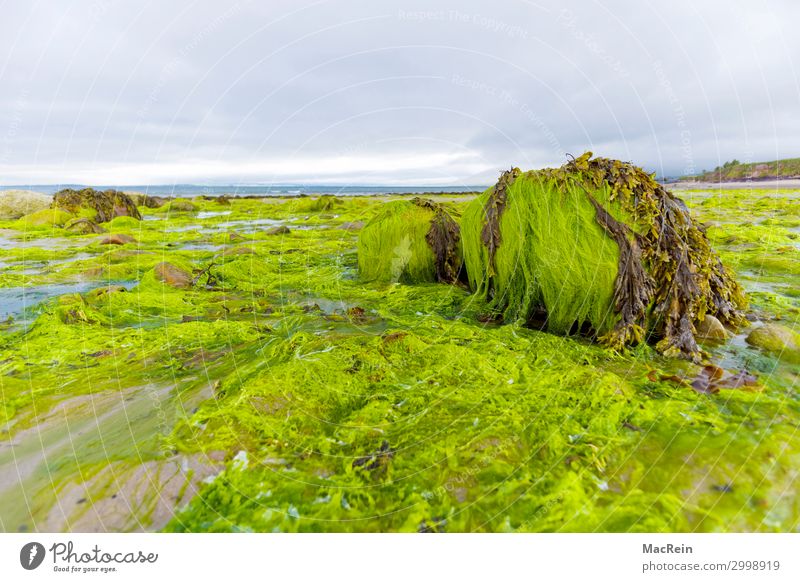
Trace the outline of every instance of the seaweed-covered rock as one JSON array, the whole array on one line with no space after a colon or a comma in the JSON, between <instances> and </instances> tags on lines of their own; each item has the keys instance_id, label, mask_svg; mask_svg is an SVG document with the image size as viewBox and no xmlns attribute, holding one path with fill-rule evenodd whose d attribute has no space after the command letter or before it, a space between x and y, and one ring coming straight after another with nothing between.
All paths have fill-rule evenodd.
<instances>
[{"instance_id":1,"label":"seaweed-covered rock","mask_svg":"<svg viewBox=\"0 0 800 582\"><path fill-rule=\"evenodd\" d=\"M361 278L367 281L404 282L408 283L425 282L455 283L458 279L462 264L459 226L442 206L426 199L415 198L409 201L395 201L384 204L376 215L361 229L358 244L358 261Z\"/></svg>"},{"instance_id":2,"label":"seaweed-covered rock","mask_svg":"<svg viewBox=\"0 0 800 582\"><path fill-rule=\"evenodd\" d=\"M23 228L42 227L63 227L73 218L72 214L56 208L47 208L21 217L18 221Z\"/></svg>"},{"instance_id":3,"label":"seaweed-covered rock","mask_svg":"<svg viewBox=\"0 0 800 582\"><path fill-rule=\"evenodd\" d=\"M137 192L125 192L133 201L137 207L141 206L152 209L159 208L167 202L166 198L156 196L152 196Z\"/></svg>"},{"instance_id":4,"label":"seaweed-covered rock","mask_svg":"<svg viewBox=\"0 0 800 582\"><path fill-rule=\"evenodd\" d=\"M31 191L17 190L7 190L5 191L0 191L0 219L4 220L17 219L25 215L40 211L49 207L52 201L52 197L46 194Z\"/></svg>"},{"instance_id":5,"label":"seaweed-covered rock","mask_svg":"<svg viewBox=\"0 0 800 582\"><path fill-rule=\"evenodd\" d=\"M118 216L129 216L141 221L141 216L134 201L127 195L122 192L114 190L98 191L91 188L86 188L81 190L65 189L56 193L53 200L53 207L62 209L82 216L87 212L94 213L94 216L84 216L90 218L99 223L107 222Z\"/></svg>"},{"instance_id":6,"label":"seaweed-covered rock","mask_svg":"<svg viewBox=\"0 0 800 582\"><path fill-rule=\"evenodd\" d=\"M140 222L134 218L127 216L117 216L107 224L108 228L112 230L120 230L129 229L140 228Z\"/></svg>"},{"instance_id":7,"label":"seaweed-covered rock","mask_svg":"<svg viewBox=\"0 0 800 582\"><path fill-rule=\"evenodd\" d=\"M656 347L665 354L697 359L701 353L695 338L696 326L708 313L724 324L736 326L743 322L744 294L711 247L703 229L691 217L685 205L640 168L615 160L594 157L590 151L559 168L525 172L515 168L504 173L496 185L479 196L466 210L461 224L465 262L471 286L489 302L491 308L508 320L530 321L544 317L548 330L562 334L582 330L596 334L603 343L616 349L642 341L649 332L660 339Z\"/></svg>"},{"instance_id":8,"label":"seaweed-covered rock","mask_svg":"<svg viewBox=\"0 0 800 582\"><path fill-rule=\"evenodd\" d=\"M129 235L122 233L114 233L100 241L100 245L117 245L134 244L138 242L135 238Z\"/></svg>"},{"instance_id":9,"label":"seaweed-covered rock","mask_svg":"<svg viewBox=\"0 0 800 582\"><path fill-rule=\"evenodd\" d=\"M197 206L190 200L178 198L176 199L170 200L167 204L163 206L163 210L169 213L174 212L194 212L198 210Z\"/></svg>"},{"instance_id":10,"label":"seaweed-covered rock","mask_svg":"<svg viewBox=\"0 0 800 582\"><path fill-rule=\"evenodd\" d=\"M703 320L699 322L695 325L696 331L696 338L704 340L721 341L726 339L728 335L727 332L722 324L717 318L710 314L706 314Z\"/></svg>"},{"instance_id":11,"label":"seaweed-covered rock","mask_svg":"<svg viewBox=\"0 0 800 582\"><path fill-rule=\"evenodd\" d=\"M792 363L800 363L800 335L788 328L775 324L767 324L752 330L745 340L748 344L762 349Z\"/></svg>"},{"instance_id":12,"label":"seaweed-covered rock","mask_svg":"<svg viewBox=\"0 0 800 582\"><path fill-rule=\"evenodd\" d=\"M74 218L64 225L65 230L78 234L99 234L107 232L103 227L101 227L93 221L87 218Z\"/></svg>"},{"instance_id":13,"label":"seaweed-covered rock","mask_svg":"<svg viewBox=\"0 0 800 582\"><path fill-rule=\"evenodd\" d=\"M155 265L153 270L153 274L156 280L161 282L169 286L177 288L190 288L193 284L193 280L191 274L185 270L168 262L162 262Z\"/></svg>"}]
</instances>

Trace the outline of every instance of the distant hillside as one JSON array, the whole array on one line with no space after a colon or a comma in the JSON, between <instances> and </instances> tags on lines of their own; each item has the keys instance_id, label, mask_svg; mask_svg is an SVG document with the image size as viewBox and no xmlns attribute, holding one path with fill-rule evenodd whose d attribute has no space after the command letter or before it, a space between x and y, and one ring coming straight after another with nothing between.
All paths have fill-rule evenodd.
<instances>
[{"instance_id":1,"label":"distant hillside","mask_svg":"<svg viewBox=\"0 0 800 582\"><path fill-rule=\"evenodd\" d=\"M698 175L685 177L681 180L693 180L707 182L718 182L752 180L800 178L800 157L769 162L741 163L737 160L732 160L711 171L705 171Z\"/></svg>"}]
</instances>

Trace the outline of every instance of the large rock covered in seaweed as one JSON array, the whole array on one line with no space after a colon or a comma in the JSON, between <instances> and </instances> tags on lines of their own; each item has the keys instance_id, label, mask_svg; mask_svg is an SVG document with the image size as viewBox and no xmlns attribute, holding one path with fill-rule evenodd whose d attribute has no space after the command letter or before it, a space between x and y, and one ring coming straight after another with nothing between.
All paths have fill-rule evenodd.
<instances>
[{"instance_id":1,"label":"large rock covered in seaweed","mask_svg":"<svg viewBox=\"0 0 800 582\"><path fill-rule=\"evenodd\" d=\"M589 152L559 168L525 172L515 168L504 173L496 185L479 196L465 211L461 225L465 264L471 286L506 320L532 321L543 317L549 331L567 334L581 329L597 335L603 343L617 349L642 341L650 333L660 340L656 346L663 353L697 359L700 353L695 337L695 327L708 313L729 326L743 323L744 294L711 247L702 227L693 221L685 205L640 168L615 160L596 158Z\"/></svg>"},{"instance_id":2,"label":"large rock covered in seaweed","mask_svg":"<svg viewBox=\"0 0 800 582\"><path fill-rule=\"evenodd\" d=\"M52 201L52 197L43 193L21 190L6 190L0 192L0 220L17 219L25 215L40 211L49 207Z\"/></svg>"},{"instance_id":3,"label":"large rock covered in seaweed","mask_svg":"<svg viewBox=\"0 0 800 582\"><path fill-rule=\"evenodd\" d=\"M53 200L53 207L62 209L77 215L92 214L94 216L83 216L99 223L107 222L118 216L128 216L141 220L141 215L134 201L125 193L114 190L98 191L91 188L86 188L81 190L65 189L56 193Z\"/></svg>"},{"instance_id":4,"label":"large rock covered in seaweed","mask_svg":"<svg viewBox=\"0 0 800 582\"><path fill-rule=\"evenodd\" d=\"M358 262L361 279L367 281L399 282L410 283L433 282L455 283L458 279L462 264L459 229L458 225L442 206L426 199L415 199L388 202L382 205L379 211L360 231L358 245Z\"/></svg>"}]
</instances>

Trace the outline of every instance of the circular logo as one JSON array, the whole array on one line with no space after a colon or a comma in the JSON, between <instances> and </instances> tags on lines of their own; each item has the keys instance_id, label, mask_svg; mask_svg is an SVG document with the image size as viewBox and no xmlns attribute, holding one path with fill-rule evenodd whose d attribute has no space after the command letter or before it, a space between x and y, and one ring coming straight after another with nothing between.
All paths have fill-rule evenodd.
<instances>
[{"instance_id":1,"label":"circular logo","mask_svg":"<svg viewBox=\"0 0 800 582\"><path fill-rule=\"evenodd\" d=\"M45 549L43 545L37 542L30 542L23 546L20 552L20 562L23 568L27 570L33 570L40 566L45 557Z\"/></svg>"}]
</instances>

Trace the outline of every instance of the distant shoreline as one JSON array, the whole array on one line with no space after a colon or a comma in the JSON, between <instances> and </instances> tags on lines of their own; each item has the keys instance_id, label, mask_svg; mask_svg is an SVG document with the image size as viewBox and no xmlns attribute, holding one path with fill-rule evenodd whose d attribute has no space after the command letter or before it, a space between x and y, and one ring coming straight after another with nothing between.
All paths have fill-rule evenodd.
<instances>
[{"instance_id":1,"label":"distant shoreline","mask_svg":"<svg viewBox=\"0 0 800 582\"><path fill-rule=\"evenodd\" d=\"M459 186L349 186L328 185L308 186L284 185L269 186L203 185L189 184L167 185L106 185L94 186L74 185L33 184L29 185L0 185L0 191L18 190L31 191L51 195L64 188L79 189L89 187L99 190L113 189L128 193L133 193L168 198L218 197L223 196L234 198L295 198L324 195L369 197L374 196L430 196L474 194L483 192L488 186L475 185Z\"/></svg>"},{"instance_id":2,"label":"distant shoreline","mask_svg":"<svg viewBox=\"0 0 800 582\"><path fill-rule=\"evenodd\" d=\"M777 179L773 178L771 179L743 180L735 181L717 181L711 182L689 181L664 182L663 185L669 189L678 190L687 190L700 189L704 190L715 189L729 190L727 189L787 189L800 188L800 178L795 178Z\"/></svg>"}]
</instances>

